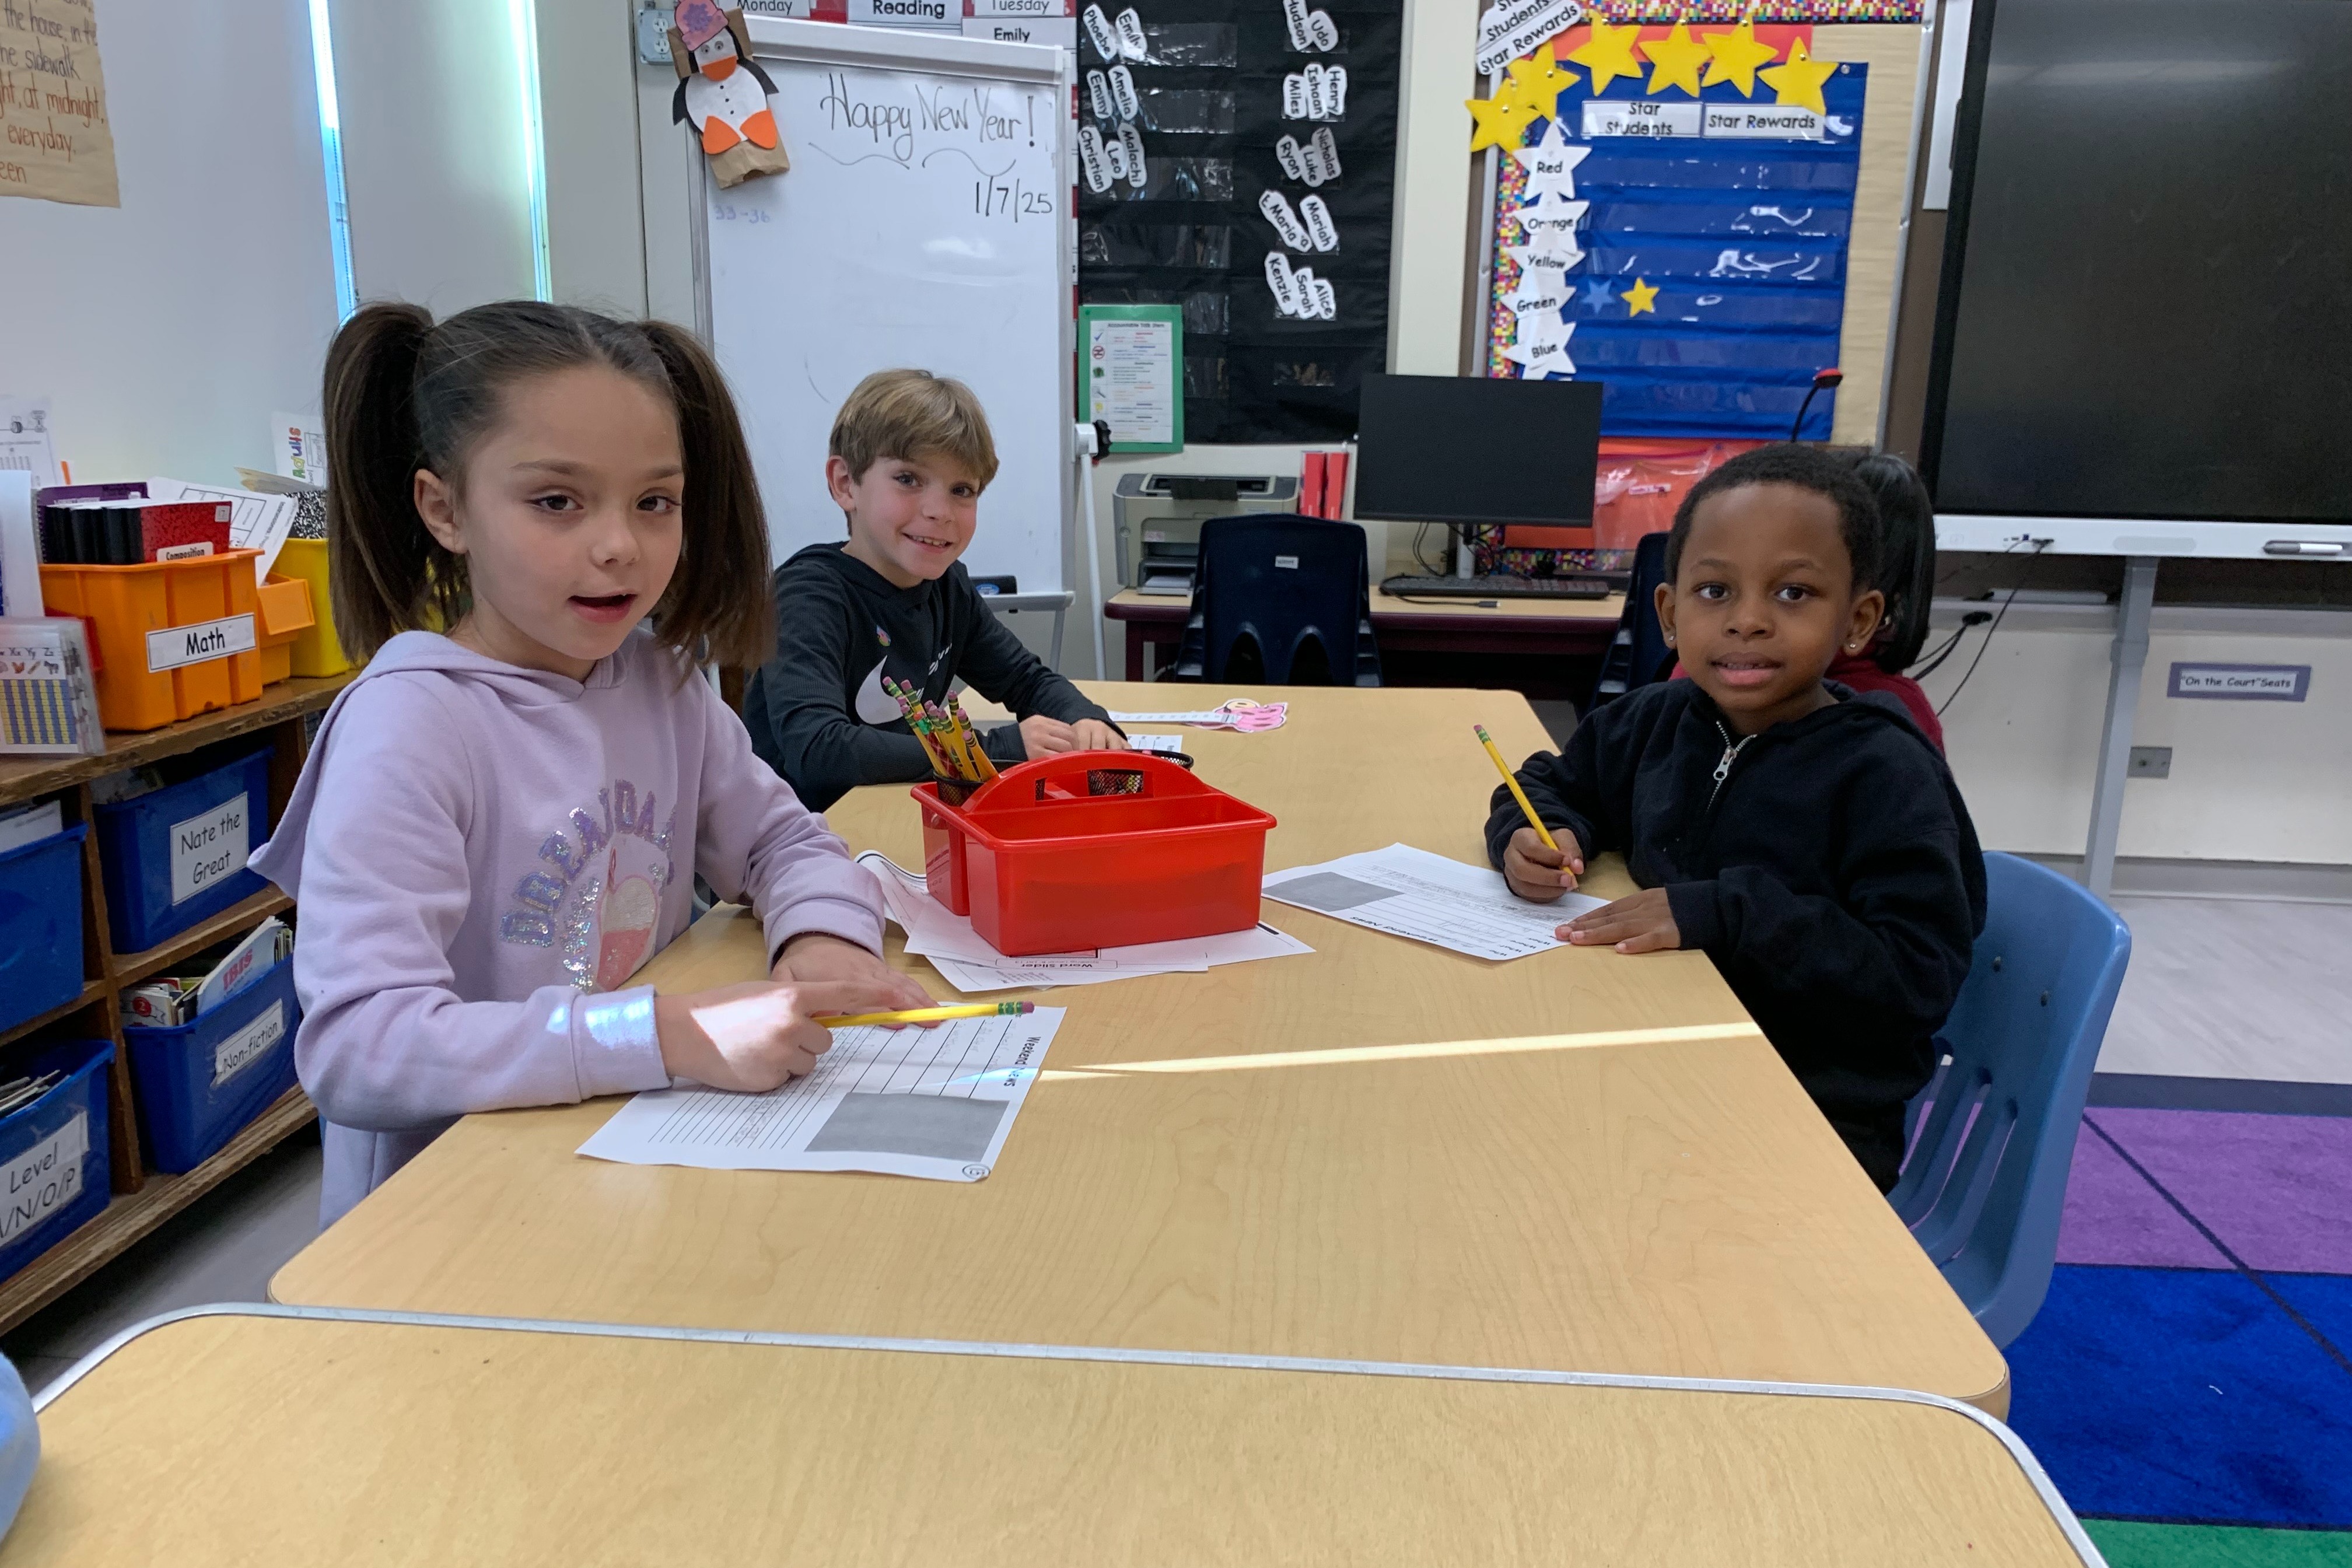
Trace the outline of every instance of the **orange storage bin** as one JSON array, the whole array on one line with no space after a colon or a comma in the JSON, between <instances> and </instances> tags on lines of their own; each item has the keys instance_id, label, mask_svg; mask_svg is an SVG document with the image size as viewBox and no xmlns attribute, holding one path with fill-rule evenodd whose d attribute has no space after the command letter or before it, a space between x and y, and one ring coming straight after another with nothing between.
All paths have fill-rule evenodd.
<instances>
[{"instance_id":1,"label":"orange storage bin","mask_svg":"<svg viewBox=\"0 0 2352 1568\"><path fill-rule=\"evenodd\" d=\"M262 684L274 684L290 677L294 650L300 634L315 626L310 586L305 580L273 574L258 585L256 597Z\"/></svg>"},{"instance_id":2,"label":"orange storage bin","mask_svg":"<svg viewBox=\"0 0 2352 1568\"><path fill-rule=\"evenodd\" d=\"M289 539L281 549L276 567L280 574L305 581L310 588L313 624L294 638L290 665L292 674L306 677L326 677L352 668L352 661L343 650L335 629L329 584L328 546L325 540Z\"/></svg>"},{"instance_id":3,"label":"orange storage bin","mask_svg":"<svg viewBox=\"0 0 2352 1568\"><path fill-rule=\"evenodd\" d=\"M98 691L101 721L109 730L151 731L212 710L256 700L263 689L254 550L235 550L215 555L134 565L45 564L41 569L44 603L51 614L83 617L95 632Z\"/></svg>"},{"instance_id":4,"label":"orange storage bin","mask_svg":"<svg viewBox=\"0 0 2352 1568\"><path fill-rule=\"evenodd\" d=\"M1074 951L1200 937L1249 928L1258 921L1265 834L1276 822L1272 816L1201 781L1181 764L1152 754L1129 752L1066 752L1018 764L955 805L941 798L936 783L912 790L923 816L930 894L953 912L969 914L978 933L1006 955Z\"/></svg>"}]
</instances>

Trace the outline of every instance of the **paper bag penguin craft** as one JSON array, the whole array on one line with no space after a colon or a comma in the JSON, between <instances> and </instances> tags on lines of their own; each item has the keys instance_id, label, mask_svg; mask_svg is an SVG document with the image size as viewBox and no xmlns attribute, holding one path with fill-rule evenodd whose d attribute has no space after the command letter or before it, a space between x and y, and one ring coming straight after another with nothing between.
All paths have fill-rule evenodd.
<instances>
[{"instance_id":1,"label":"paper bag penguin craft","mask_svg":"<svg viewBox=\"0 0 2352 1568\"><path fill-rule=\"evenodd\" d=\"M755 175L785 171L791 165L767 100L776 84L751 57L740 7L721 11L712 0L678 0L669 35L672 62L681 79L673 102L673 120L693 125L719 186L728 188Z\"/></svg>"}]
</instances>

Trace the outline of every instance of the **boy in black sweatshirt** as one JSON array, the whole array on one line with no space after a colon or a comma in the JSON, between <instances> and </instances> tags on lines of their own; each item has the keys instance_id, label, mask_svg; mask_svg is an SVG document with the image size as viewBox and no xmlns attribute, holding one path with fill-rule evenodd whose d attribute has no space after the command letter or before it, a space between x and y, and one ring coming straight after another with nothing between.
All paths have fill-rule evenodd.
<instances>
[{"instance_id":1,"label":"boy in black sweatshirt","mask_svg":"<svg viewBox=\"0 0 2352 1568\"><path fill-rule=\"evenodd\" d=\"M1021 721L984 736L982 748L1000 763L1069 750L1124 749L1124 740L1105 711L1036 658L991 613L959 560L975 531L977 499L998 467L992 438L979 402L962 384L914 369L868 375L842 405L831 434L827 471L829 492L846 515L849 538L843 543L813 545L795 553L774 574L777 651L747 685L742 714L757 754L785 778L810 809L822 811L857 784L923 781L933 773L927 752L880 682L884 675L940 702L958 679L1013 710Z\"/></svg>"},{"instance_id":2,"label":"boy in black sweatshirt","mask_svg":"<svg viewBox=\"0 0 2352 1568\"><path fill-rule=\"evenodd\" d=\"M1584 718L1561 754L1534 756L1517 775L1561 850L1547 850L1504 789L1496 790L1486 831L1490 855L1519 896L1549 902L1574 885L1588 856L1621 850L1642 890L1562 926L1562 940L1628 952L1702 948L1882 1192L1893 1186L1904 1153L1903 1106L1933 1075L1932 1037L1950 1011L1986 916L1983 862L1967 810L1942 758L1894 699L1823 682L1832 658L1869 647L1885 606L1873 581L1880 534L1872 498L1844 461L1815 447L1775 445L1736 458L1694 486L1675 517L1656 606L1666 639L1691 677L1644 687Z\"/></svg>"}]
</instances>

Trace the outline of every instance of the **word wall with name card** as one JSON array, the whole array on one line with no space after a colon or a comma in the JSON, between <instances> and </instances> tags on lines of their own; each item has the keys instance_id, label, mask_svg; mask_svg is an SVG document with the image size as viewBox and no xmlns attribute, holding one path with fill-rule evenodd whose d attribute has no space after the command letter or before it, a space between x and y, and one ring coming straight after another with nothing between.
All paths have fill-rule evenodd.
<instances>
[{"instance_id":1,"label":"word wall with name card","mask_svg":"<svg viewBox=\"0 0 2352 1568\"><path fill-rule=\"evenodd\" d=\"M1604 385L1602 432L1607 436L1787 438L1817 370L1837 365L1868 67L1811 58L1810 26L1612 26L1573 27L1507 68L1512 84L1537 83L1521 123L1501 127L1488 340L1490 375L1595 379ZM1822 392L1805 414L1804 439L1828 439L1834 419L1834 394ZM1511 87L1473 108L1484 130Z\"/></svg>"},{"instance_id":2,"label":"word wall with name card","mask_svg":"<svg viewBox=\"0 0 2352 1568\"><path fill-rule=\"evenodd\" d=\"M1381 368L1385 355L1402 0L1081 0L1079 17L1079 283L1083 304L1179 306L1182 311L1184 436L1193 441L1330 440L1353 435L1361 375Z\"/></svg>"}]
</instances>

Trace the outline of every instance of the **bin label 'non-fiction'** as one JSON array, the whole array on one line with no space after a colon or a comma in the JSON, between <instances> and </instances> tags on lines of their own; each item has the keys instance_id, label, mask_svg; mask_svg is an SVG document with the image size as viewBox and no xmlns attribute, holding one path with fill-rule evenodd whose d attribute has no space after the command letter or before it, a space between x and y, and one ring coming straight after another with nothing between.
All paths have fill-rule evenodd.
<instances>
[{"instance_id":1,"label":"bin label 'non-fiction'","mask_svg":"<svg viewBox=\"0 0 2352 1568\"><path fill-rule=\"evenodd\" d=\"M79 1110L61 1130L7 1162L5 1209L0 1209L0 1246L12 1241L70 1202L83 1192L83 1163L89 1149L89 1116Z\"/></svg>"},{"instance_id":2,"label":"bin label 'non-fiction'","mask_svg":"<svg viewBox=\"0 0 2352 1568\"><path fill-rule=\"evenodd\" d=\"M248 613L146 633L148 672L156 673L257 649L254 615Z\"/></svg>"},{"instance_id":3,"label":"bin label 'non-fiction'","mask_svg":"<svg viewBox=\"0 0 2352 1568\"><path fill-rule=\"evenodd\" d=\"M248 795L241 793L230 800L170 826L171 900L174 907L208 889L245 867L249 852Z\"/></svg>"},{"instance_id":4,"label":"bin label 'non-fiction'","mask_svg":"<svg viewBox=\"0 0 2352 1568\"><path fill-rule=\"evenodd\" d=\"M216 1090L247 1067L264 1057L285 1035L285 1003L280 999L252 1021L221 1039L215 1047L212 1086Z\"/></svg>"}]
</instances>

